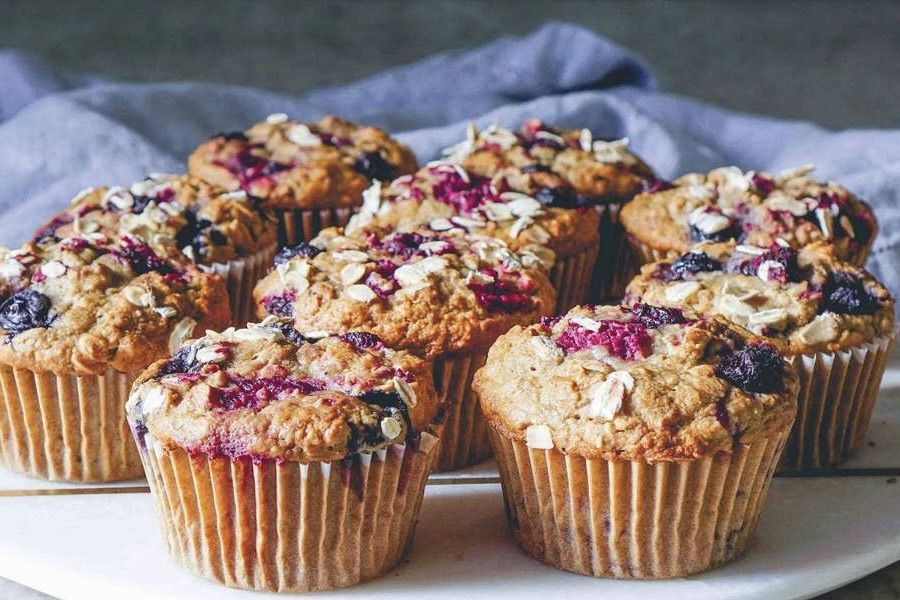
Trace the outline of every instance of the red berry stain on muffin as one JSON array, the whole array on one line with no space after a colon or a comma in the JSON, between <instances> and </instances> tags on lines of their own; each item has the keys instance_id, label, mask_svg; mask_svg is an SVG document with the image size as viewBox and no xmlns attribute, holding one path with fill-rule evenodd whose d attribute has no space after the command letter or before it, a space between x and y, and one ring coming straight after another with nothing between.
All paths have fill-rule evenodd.
<instances>
[{"instance_id":1,"label":"red berry stain on muffin","mask_svg":"<svg viewBox=\"0 0 900 600\"><path fill-rule=\"evenodd\" d=\"M535 289L535 284L531 279L520 274L508 273L488 268L482 268L477 272L483 277L476 279L472 279L468 284L469 289L474 291L479 302L490 312L503 312L512 313L529 310L533 307L534 300L527 294Z\"/></svg>"}]
</instances>

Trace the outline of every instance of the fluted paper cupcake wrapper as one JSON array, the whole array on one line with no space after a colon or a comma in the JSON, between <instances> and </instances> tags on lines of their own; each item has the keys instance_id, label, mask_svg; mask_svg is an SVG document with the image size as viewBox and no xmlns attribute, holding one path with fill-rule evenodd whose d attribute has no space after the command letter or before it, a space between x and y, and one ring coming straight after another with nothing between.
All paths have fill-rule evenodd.
<instances>
[{"instance_id":1,"label":"fluted paper cupcake wrapper","mask_svg":"<svg viewBox=\"0 0 900 600\"><path fill-rule=\"evenodd\" d=\"M321 230L331 227L345 226L355 209L347 208L315 209L290 209L276 208L275 212L278 220L278 239L281 246L293 246L302 241L308 241L315 237Z\"/></svg>"},{"instance_id":2,"label":"fluted paper cupcake wrapper","mask_svg":"<svg viewBox=\"0 0 900 600\"><path fill-rule=\"evenodd\" d=\"M594 303L617 302L622 298L626 287L633 275L623 269L623 264L628 254L626 239L619 220L619 212L622 204L610 204L597 207L601 217L600 226L600 234L601 244L592 277L590 301Z\"/></svg>"},{"instance_id":3,"label":"fluted paper cupcake wrapper","mask_svg":"<svg viewBox=\"0 0 900 600\"><path fill-rule=\"evenodd\" d=\"M226 263L215 263L211 265L201 267L208 272L213 272L222 276L225 281L229 296L232 324L238 327L243 327L249 321L253 320L255 307L252 294L255 285L267 272L272 265L277 246L273 245L243 259L233 260Z\"/></svg>"},{"instance_id":4,"label":"fluted paper cupcake wrapper","mask_svg":"<svg viewBox=\"0 0 900 600\"><path fill-rule=\"evenodd\" d=\"M894 344L895 334L876 338L872 342L839 352L822 352L791 357L800 375L800 388L797 417L786 446L778 471L785 472L828 467L839 464L863 444L878 395L886 364Z\"/></svg>"},{"instance_id":5,"label":"fluted paper cupcake wrapper","mask_svg":"<svg viewBox=\"0 0 900 600\"><path fill-rule=\"evenodd\" d=\"M439 452L437 458L436 471L454 471L483 461L491 456L492 452L488 432L488 427L481 411L477 396L472 389L472 380L476 371L483 365L486 359L486 353L472 353L464 355L451 355L439 357L435 360L433 370L436 387L444 402L444 419Z\"/></svg>"},{"instance_id":6,"label":"fluted paper cupcake wrapper","mask_svg":"<svg viewBox=\"0 0 900 600\"><path fill-rule=\"evenodd\" d=\"M557 313L561 314L566 312L574 306L585 303L589 298L593 273L601 242L598 242L567 258L557 258L549 273L549 278L557 293Z\"/></svg>"},{"instance_id":7,"label":"fluted paper cupcake wrapper","mask_svg":"<svg viewBox=\"0 0 900 600\"><path fill-rule=\"evenodd\" d=\"M687 462L665 462L654 464L626 461L616 462L566 455L557 450L533 450L492 430L492 439L498 463L508 518L515 540L534 558L564 570L600 577L649 579L685 576L712 568L738 557L745 549L755 529L776 464L786 439L786 431L736 447L734 451Z\"/></svg>"},{"instance_id":8,"label":"fluted paper cupcake wrapper","mask_svg":"<svg viewBox=\"0 0 900 600\"><path fill-rule=\"evenodd\" d=\"M104 375L88 376L62 375L0 365L0 383L2 387L2 404L0 408L0 458L6 468L31 476L56 481L81 482L104 482L143 478L141 461L125 419L125 405L131 385L138 373L124 373L109 369Z\"/></svg>"},{"instance_id":9,"label":"fluted paper cupcake wrapper","mask_svg":"<svg viewBox=\"0 0 900 600\"><path fill-rule=\"evenodd\" d=\"M285 592L326 590L353 585L384 574L399 562L411 541L437 444L434 436L423 432L417 449L404 444L338 461L304 464L289 462L238 460L192 456L182 450L150 449L142 453L150 485L160 515L165 543L174 559L192 573L237 588Z\"/></svg>"}]
</instances>

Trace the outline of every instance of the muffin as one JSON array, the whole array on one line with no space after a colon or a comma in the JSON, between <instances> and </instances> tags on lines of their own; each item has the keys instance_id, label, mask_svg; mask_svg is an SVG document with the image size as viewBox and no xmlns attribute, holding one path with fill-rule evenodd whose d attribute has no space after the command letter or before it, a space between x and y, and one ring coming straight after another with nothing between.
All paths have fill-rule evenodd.
<instances>
[{"instance_id":1,"label":"muffin","mask_svg":"<svg viewBox=\"0 0 900 600\"><path fill-rule=\"evenodd\" d=\"M188 176L155 174L128 187L101 187L88 189L77 195L68 208L55 216L36 233L34 241L77 238L85 234L99 233L112 238L128 235L155 249L164 248L167 253L173 248L180 251L180 260L193 262L203 270L218 273L226 281L234 323L247 323L253 311L251 297L254 284L266 271L277 248L275 220L271 213L260 208L258 201L242 191L229 192Z\"/></svg>"},{"instance_id":2,"label":"muffin","mask_svg":"<svg viewBox=\"0 0 900 600\"><path fill-rule=\"evenodd\" d=\"M600 213L600 249L591 287L591 298L620 299L629 279L621 280L619 267L626 244L617 218L621 206L639 192L654 188L658 181L649 166L628 149L628 139L610 140L596 140L589 129L560 129L548 126L536 119L530 119L516 133L494 125L481 132L472 123L465 141L443 151L448 160L459 163L470 172L488 178L507 178L512 189L527 193L545 205L563 208L578 208L593 207Z\"/></svg>"},{"instance_id":3,"label":"muffin","mask_svg":"<svg viewBox=\"0 0 900 600\"><path fill-rule=\"evenodd\" d=\"M798 248L817 241L827 241L835 246L839 258L859 266L864 265L878 229L873 212L867 204L836 183L820 183L808 176L814 167L808 166L775 175L750 171L745 173L736 167L723 167L704 174L694 173L683 176L670 185L660 184L657 191L639 195L621 211L621 219L631 250L629 273L636 274L642 264L659 260L673 259L688 251L693 244L703 241L725 242L730 240L766 248L778 243Z\"/></svg>"},{"instance_id":4,"label":"muffin","mask_svg":"<svg viewBox=\"0 0 900 600\"><path fill-rule=\"evenodd\" d=\"M491 347L485 366L475 376L474 385L490 428L510 523L515 539L529 555L561 569L599 577L636 578L682 577L712 568L740 556L753 534L774 470L795 415L798 380L790 365L765 341L719 317L697 319L678 310L639 304L633 307L589 306L575 308L564 317L510 330Z\"/></svg>"},{"instance_id":5,"label":"muffin","mask_svg":"<svg viewBox=\"0 0 900 600\"><path fill-rule=\"evenodd\" d=\"M550 279L557 291L559 311L583 301L587 296L600 242L599 233L600 215L591 207L562 207L550 204L553 198L573 194L571 185L560 176L549 173L526 173L515 167L499 172L491 178L471 173L454 162L438 161L429 164L412 175L405 176L388 183L377 183L365 192L365 201L359 213L353 217L347 227L348 234L355 235L371 227L390 228L403 231L424 227L436 232L462 232L494 237L504 241L512 251L527 251L541 256L543 261L551 265ZM545 187L538 189L538 181L544 181Z\"/></svg>"},{"instance_id":6,"label":"muffin","mask_svg":"<svg viewBox=\"0 0 900 600\"><path fill-rule=\"evenodd\" d=\"M294 330L289 319L271 318L243 329L212 333L178 348L171 358L155 362L135 383L128 402L128 419L137 441L158 510L168 551L182 566L196 574L232 587L274 591L314 591L349 586L381 575L398 563L411 539L437 445L434 433L440 410L428 363L406 352L390 350L373 334L352 332L339 336L308 337Z\"/></svg>"},{"instance_id":7,"label":"muffin","mask_svg":"<svg viewBox=\"0 0 900 600\"><path fill-rule=\"evenodd\" d=\"M133 479L143 476L140 460L125 420L125 405L130 385L139 372L177 346L196 329L225 327L229 320L228 298L222 278L157 252L133 237L109 238L100 231L59 241L48 238L39 243L28 243L16 250L0 249L0 379L3 403L0 412L0 459L5 467L28 475L54 480L93 482Z\"/></svg>"},{"instance_id":8,"label":"muffin","mask_svg":"<svg viewBox=\"0 0 900 600\"><path fill-rule=\"evenodd\" d=\"M677 259L647 265L628 287L627 299L658 305L684 307L703 315L720 315L765 337L800 369L799 414L785 451L781 470L793 470L826 467L838 464L863 443L885 367L895 339L894 302L886 289L864 270L837 258L835 248L821 241L796 249L778 246L768 247L706 242Z\"/></svg>"},{"instance_id":9,"label":"muffin","mask_svg":"<svg viewBox=\"0 0 900 600\"><path fill-rule=\"evenodd\" d=\"M367 236L346 237L339 228L325 230L311 242L284 249L276 258L276 269L258 283L253 296L260 314L292 317L298 330L325 332L365 331L379 336L390 347L411 351L434 363L434 379L447 411L438 462L439 470L453 470L478 462L491 455L486 427L471 388L472 377L494 340L516 323L527 323L553 311L556 297L538 257L527 251L515 254L500 240L468 234L437 233L426 229L401 232L369 229Z\"/></svg>"},{"instance_id":10,"label":"muffin","mask_svg":"<svg viewBox=\"0 0 900 600\"><path fill-rule=\"evenodd\" d=\"M189 157L188 166L190 174L229 190L241 190L261 199L264 207L274 209L278 219L279 243L292 245L312 238L323 228L345 224L353 210L361 204L363 191L375 180L387 181L416 170L417 162L411 150L378 128L358 125L333 116L324 117L318 123L298 122L279 112L243 132L220 134L201 145Z\"/></svg>"}]
</instances>

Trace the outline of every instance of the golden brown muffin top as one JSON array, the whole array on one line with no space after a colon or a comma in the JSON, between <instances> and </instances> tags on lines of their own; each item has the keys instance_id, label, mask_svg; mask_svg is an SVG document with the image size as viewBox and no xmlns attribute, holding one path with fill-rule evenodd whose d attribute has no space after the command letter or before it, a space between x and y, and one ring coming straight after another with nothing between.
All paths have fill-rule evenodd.
<instances>
[{"instance_id":1,"label":"golden brown muffin top","mask_svg":"<svg viewBox=\"0 0 900 600\"><path fill-rule=\"evenodd\" d=\"M556 448L567 454L609 460L665 461L694 459L732 450L736 443L786 432L793 422L799 385L796 373L765 341L719 317L701 320L677 310L638 305L631 307L608 306L576 307L563 317L524 327L518 326L499 338L491 349L486 364L475 376L474 385L488 422L504 435L538 449Z\"/></svg>"},{"instance_id":2,"label":"golden brown muffin top","mask_svg":"<svg viewBox=\"0 0 900 600\"><path fill-rule=\"evenodd\" d=\"M489 178L470 173L457 163L438 161L428 164L413 175L404 176L389 183L376 183L365 191L363 206L347 225L347 233L353 236L368 228L386 228L404 231L425 227L437 232L467 232L501 239L514 250L527 249L544 246L563 258L576 254L598 241L599 215L593 207L561 208L544 204L540 197L516 189L506 173Z\"/></svg>"},{"instance_id":3,"label":"golden brown muffin top","mask_svg":"<svg viewBox=\"0 0 900 600\"><path fill-rule=\"evenodd\" d=\"M516 323L527 323L553 310L556 297L539 256L529 251L513 252L501 240L460 233L438 233L425 229L406 232L370 230L363 236L346 237L339 228L330 228L311 241L283 250L276 258L276 268L256 285L254 297L260 316L268 314L293 317L298 330L333 332L355 330L375 333L391 347L406 349L430 358L447 353L485 350L495 338Z\"/></svg>"},{"instance_id":4,"label":"golden brown muffin top","mask_svg":"<svg viewBox=\"0 0 900 600\"><path fill-rule=\"evenodd\" d=\"M765 248L743 244L706 242L698 245L677 259L644 265L640 275L629 284L625 297L630 301L642 301L653 305L682 307L703 315L721 315L769 339L783 351L792 354L845 350L872 341L875 337L892 334L894 327L894 301L886 289L866 271L837 258L833 247L823 242L814 243L797 250L784 246Z\"/></svg>"},{"instance_id":5,"label":"golden brown muffin top","mask_svg":"<svg viewBox=\"0 0 900 600\"><path fill-rule=\"evenodd\" d=\"M437 421L439 405L428 363L406 352L390 350L373 334L354 332L337 336L307 337L293 329L291 320L272 317L243 329L212 332L179 348L172 357L154 363L135 383L127 407L130 422L144 444L153 448L178 448L215 457L305 462L339 460L356 453L380 451L393 444L413 443Z\"/></svg>"},{"instance_id":6,"label":"golden brown muffin top","mask_svg":"<svg viewBox=\"0 0 900 600\"><path fill-rule=\"evenodd\" d=\"M445 159L461 164L469 172L488 178L505 177L513 189L538 197L545 204L566 208L625 202L657 181L650 167L628 148L628 139L608 140L595 139L589 129L563 129L550 126L537 119L530 119L516 132L494 125L480 132L473 123L468 128L466 140L444 150Z\"/></svg>"},{"instance_id":7,"label":"golden brown muffin top","mask_svg":"<svg viewBox=\"0 0 900 600\"><path fill-rule=\"evenodd\" d=\"M361 194L373 180L388 180L416 170L418 164L412 151L379 128L360 125L332 116L326 116L316 123L296 121L279 112L245 131L217 135L197 148L188 159L189 173L229 190L242 190L263 200L264 206L288 209L353 208L361 203Z\"/></svg>"},{"instance_id":8,"label":"golden brown muffin top","mask_svg":"<svg viewBox=\"0 0 900 600\"><path fill-rule=\"evenodd\" d=\"M1 249L0 254L0 290L3 300L0 308L0 362L11 366L63 374L101 374L111 367L124 373L142 369L177 346L197 328L221 328L229 322L228 298L222 278L181 261L181 255L171 248L169 254L155 250L133 237L110 239L100 231L61 241L46 240L40 243L28 243L16 250Z\"/></svg>"},{"instance_id":9,"label":"golden brown muffin top","mask_svg":"<svg viewBox=\"0 0 900 600\"><path fill-rule=\"evenodd\" d=\"M717 168L706 174L694 173L683 176L664 189L639 195L621 210L621 221L628 235L642 244L663 252L684 253L697 241L735 241L768 248L779 240L796 248L818 241L826 241L835 245L839 257L850 260L870 244L877 231L877 223L869 206L835 182L821 183L808 176L814 167L808 166L776 174L741 170L736 167Z\"/></svg>"},{"instance_id":10,"label":"golden brown muffin top","mask_svg":"<svg viewBox=\"0 0 900 600\"><path fill-rule=\"evenodd\" d=\"M228 192L189 176L155 174L128 187L101 187L88 189L79 194L65 211L58 214L36 233L35 240L50 239L59 240L82 237L86 234L100 233L112 238L129 235L154 248L173 247L181 251L187 260L205 266L245 258L276 244L276 228L273 216L259 207L258 201L242 191Z\"/></svg>"}]
</instances>

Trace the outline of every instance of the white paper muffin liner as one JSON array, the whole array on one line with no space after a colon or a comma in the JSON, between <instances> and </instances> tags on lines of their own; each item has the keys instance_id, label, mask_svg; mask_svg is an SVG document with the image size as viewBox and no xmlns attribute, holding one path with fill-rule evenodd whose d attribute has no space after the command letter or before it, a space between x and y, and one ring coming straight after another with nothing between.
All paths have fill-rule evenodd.
<instances>
[{"instance_id":1,"label":"white paper muffin liner","mask_svg":"<svg viewBox=\"0 0 900 600\"><path fill-rule=\"evenodd\" d=\"M182 450L149 449L141 452L168 551L177 562L194 574L232 587L283 592L320 591L353 585L382 575L399 563L412 539L427 480L437 446L437 438L424 432L416 448L395 444L387 449L331 462L309 463L239 460L193 456Z\"/></svg>"},{"instance_id":2,"label":"white paper muffin liner","mask_svg":"<svg viewBox=\"0 0 900 600\"><path fill-rule=\"evenodd\" d=\"M55 481L80 482L105 482L143 478L141 462L125 418L125 404L133 381L138 373L124 373L109 369L105 374L93 376L59 375L0 365L0 383L2 387L2 404L0 408L0 459L6 468L34 477Z\"/></svg>"},{"instance_id":3,"label":"white paper muffin liner","mask_svg":"<svg viewBox=\"0 0 900 600\"><path fill-rule=\"evenodd\" d=\"M499 468L509 523L516 541L530 556L561 569L597 577L648 579L686 576L713 568L736 558L745 550L757 524L772 476L786 438L787 431L738 445L732 453L721 453L695 461L648 463L628 461L612 462L563 454L557 450L534 450L493 430L491 436Z\"/></svg>"},{"instance_id":4,"label":"white paper muffin liner","mask_svg":"<svg viewBox=\"0 0 900 600\"><path fill-rule=\"evenodd\" d=\"M841 352L821 352L793 356L792 361L800 375L800 388L797 417L789 438L778 471L785 472L823 468L838 465L864 443L888 358L894 345L896 334L879 337L868 343Z\"/></svg>"},{"instance_id":5,"label":"white paper muffin liner","mask_svg":"<svg viewBox=\"0 0 900 600\"><path fill-rule=\"evenodd\" d=\"M226 263L218 263L200 266L204 271L219 274L225 281L229 296L232 324L237 327L243 327L248 322L254 320L255 307L252 294L256 283L265 276L272 265L278 245L272 245L245 258L233 260Z\"/></svg>"},{"instance_id":6,"label":"white paper muffin liner","mask_svg":"<svg viewBox=\"0 0 900 600\"><path fill-rule=\"evenodd\" d=\"M574 306L585 303L589 298L593 273L601 242L597 242L574 255L564 258L558 258L550 270L549 278L557 293L557 305L556 309L558 314L564 313Z\"/></svg>"},{"instance_id":7,"label":"white paper muffin liner","mask_svg":"<svg viewBox=\"0 0 900 600\"><path fill-rule=\"evenodd\" d=\"M461 355L450 355L439 357L435 360L433 370L436 389L443 400L445 411L439 451L437 457L436 471L454 471L484 461L492 455L487 425L480 408L477 396L472 389L472 380L476 371L485 363L487 353L472 353Z\"/></svg>"},{"instance_id":8,"label":"white paper muffin liner","mask_svg":"<svg viewBox=\"0 0 900 600\"><path fill-rule=\"evenodd\" d=\"M315 237L321 230L331 227L345 226L356 209L352 208L309 209L294 209L274 208L278 223L278 240L280 246L293 246L302 241L308 241Z\"/></svg>"}]
</instances>

